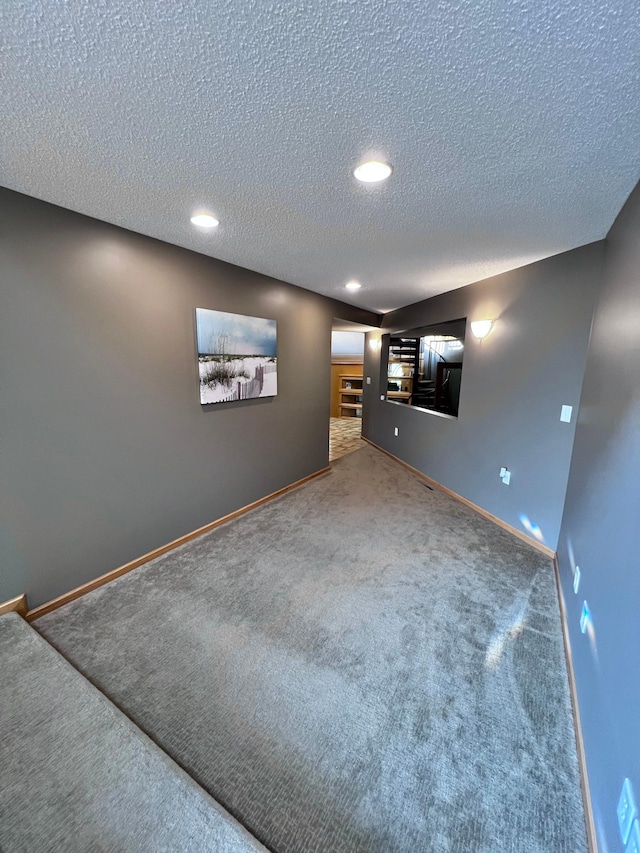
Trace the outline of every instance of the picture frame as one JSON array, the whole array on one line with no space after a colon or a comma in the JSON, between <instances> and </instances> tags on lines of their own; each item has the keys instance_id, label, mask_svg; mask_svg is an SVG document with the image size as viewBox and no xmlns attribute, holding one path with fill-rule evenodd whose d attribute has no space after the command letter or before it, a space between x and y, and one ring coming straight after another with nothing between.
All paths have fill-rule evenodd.
<instances>
[{"instance_id":1,"label":"picture frame","mask_svg":"<svg viewBox=\"0 0 640 853\"><path fill-rule=\"evenodd\" d=\"M275 320L196 307L196 320L200 399L202 405L216 404L256 398L277 396L277 324Z\"/></svg>"}]
</instances>

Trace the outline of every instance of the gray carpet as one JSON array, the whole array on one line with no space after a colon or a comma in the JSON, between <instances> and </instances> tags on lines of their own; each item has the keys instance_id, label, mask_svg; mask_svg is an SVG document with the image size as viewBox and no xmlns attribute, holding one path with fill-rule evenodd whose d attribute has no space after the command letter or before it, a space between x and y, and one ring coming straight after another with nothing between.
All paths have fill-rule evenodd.
<instances>
[{"instance_id":1,"label":"gray carpet","mask_svg":"<svg viewBox=\"0 0 640 853\"><path fill-rule=\"evenodd\" d=\"M267 846L278 853L381 851L522 851L528 853L581 853L586 847L575 744L552 562L445 495L429 489L411 473L369 446L336 462L331 473L151 563L38 621L35 626Z\"/></svg>"},{"instance_id":2,"label":"gray carpet","mask_svg":"<svg viewBox=\"0 0 640 853\"><path fill-rule=\"evenodd\" d=\"M5 853L59 853L86 853L90 851L168 853L214 851L226 853L265 850L189 777L15 613L0 617L0 666L3 680L0 704L0 849Z\"/></svg>"}]
</instances>

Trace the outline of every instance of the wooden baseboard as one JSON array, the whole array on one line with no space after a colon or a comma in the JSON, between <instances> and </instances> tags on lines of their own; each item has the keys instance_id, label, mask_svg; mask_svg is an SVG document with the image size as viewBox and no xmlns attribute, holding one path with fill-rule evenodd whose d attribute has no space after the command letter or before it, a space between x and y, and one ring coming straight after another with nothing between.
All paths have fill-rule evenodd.
<instances>
[{"instance_id":1,"label":"wooden baseboard","mask_svg":"<svg viewBox=\"0 0 640 853\"><path fill-rule=\"evenodd\" d=\"M363 436L363 440L410 471L435 489L441 491L465 505L523 542L551 559L555 558L555 551L549 547L532 539L524 533L506 522L436 481Z\"/></svg>"},{"instance_id":2,"label":"wooden baseboard","mask_svg":"<svg viewBox=\"0 0 640 853\"><path fill-rule=\"evenodd\" d=\"M589 783L577 692L568 627L566 609L560 579L559 565L556 554L553 559L557 592L560 610L565 654L573 715L582 794L588 846L590 853L598 853L598 845L591 799Z\"/></svg>"},{"instance_id":3,"label":"wooden baseboard","mask_svg":"<svg viewBox=\"0 0 640 853\"><path fill-rule=\"evenodd\" d=\"M69 603L131 571L140 566L227 523L292 490L298 488L313 479L329 472L332 469L328 466L239 509L154 550L124 565L110 571L66 593L27 612L25 618L31 622Z\"/></svg>"},{"instance_id":4,"label":"wooden baseboard","mask_svg":"<svg viewBox=\"0 0 640 853\"><path fill-rule=\"evenodd\" d=\"M0 615L12 612L17 612L20 616L25 617L27 616L28 608L26 595L23 594L0 604Z\"/></svg>"}]
</instances>

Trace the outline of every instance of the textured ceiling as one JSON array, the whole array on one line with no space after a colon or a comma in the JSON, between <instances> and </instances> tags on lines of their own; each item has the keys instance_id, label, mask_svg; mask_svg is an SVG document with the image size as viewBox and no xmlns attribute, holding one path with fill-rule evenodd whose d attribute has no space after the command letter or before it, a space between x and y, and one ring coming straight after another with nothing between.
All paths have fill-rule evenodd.
<instances>
[{"instance_id":1,"label":"textured ceiling","mask_svg":"<svg viewBox=\"0 0 640 853\"><path fill-rule=\"evenodd\" d=\"M155 2L123 0L3 0L0 6L1 73L0 184L60 205L374 310L388 310L603 237L640 175L640 7L637 0L433 0L218 0ZM359 185L350 173L359 160L374 153L394 163L394 175L382 186ZM212 210L222 222L216 233L202 234L189 224L189 215L200 206ZM359 278L363 288L353 296L342 287L349 278Z\"/></svg>"}]
</instances>

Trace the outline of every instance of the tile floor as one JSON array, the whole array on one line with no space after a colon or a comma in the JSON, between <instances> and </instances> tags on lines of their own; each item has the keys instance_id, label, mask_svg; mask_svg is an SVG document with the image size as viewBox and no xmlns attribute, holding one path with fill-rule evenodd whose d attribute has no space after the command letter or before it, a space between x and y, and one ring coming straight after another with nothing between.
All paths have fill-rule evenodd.
<instances>
[{"instance_id":1,"label":"tile floor","mask_svg":"<svg viewBox=\"0 0 640 853\"><path fill-rule=\"evenodd\" d=\"M361 418L330 418L330 425L329 452L329 462L333 461L364 446L364 442L361 437Z\"/></svg>"}]
</instances>

